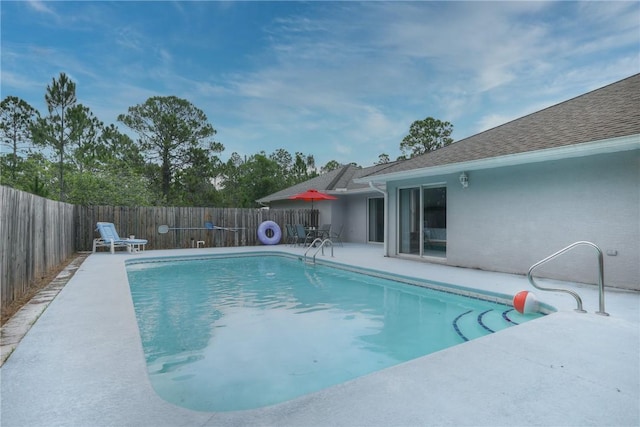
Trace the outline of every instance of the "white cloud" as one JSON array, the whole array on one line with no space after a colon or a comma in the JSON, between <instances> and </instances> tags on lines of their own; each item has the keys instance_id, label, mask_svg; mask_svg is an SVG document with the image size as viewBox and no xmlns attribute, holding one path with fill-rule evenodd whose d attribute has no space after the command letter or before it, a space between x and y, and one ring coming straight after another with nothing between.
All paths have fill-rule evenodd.
<instances>
[{"instance_id":1,"label":"white cloud","mask_svg":"<svg viewBox=\"0 0 640 427\"><path fill-rule=\"evenodd\" d=\"M145 51L143 38L139 31L132 26L128 25L123 26L119 26L113 29L113 36L114 42L124 48L133 50L139 53L143 53Z\"/></svg>"},{"instance_id":2,"label":"white cloud","mask_svg":"<svg viewBox=\"0 0 640 427\"><path fill-rule=\"evenodd\" d=\"M40 13L43 13L58 17L57 13L51 8L48 6L47 2L36 0L28 0L26 3L30 8Z\"/></svg>"}]
</instances>

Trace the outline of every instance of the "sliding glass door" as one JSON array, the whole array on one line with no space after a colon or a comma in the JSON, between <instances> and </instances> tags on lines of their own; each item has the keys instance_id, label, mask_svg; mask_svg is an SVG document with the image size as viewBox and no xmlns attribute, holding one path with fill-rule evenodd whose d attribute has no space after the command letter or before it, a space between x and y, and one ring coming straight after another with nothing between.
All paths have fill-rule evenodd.
<instances>
[{"instance_id":1,"label":"sliding glass door","mask_svg":"<svg viewBox=\"0 0 640 427\"><path fill-rule=\"evenodd\" d=\"M422 245L423 251L422 255L427 256L445 256L447 239L446 232L447 227L446 218L446 187L427 187L423 189L423 231L422 235L423 239Z\"/></svg>"},{"instance_id":2,"label":"sliding glass door","mask_svg":"<svg viewBox=\"0 0 640 427\"><path fill-rule=\"evenodd\" d=\"M384 198L370 198L368 201L368 242L377 242L381 243L384 242Z\"/></svg>"},{"instance_id":3,"label":"sliding glass door","mask_svg":"<svg viewBox=\"0 0 640 427\"><path fill-rule=\"evenodd\" d=\"M420 219L421 215L420 208L420 188L408 188L406 189L401 189L399 195L399 204L400 208L399 215L399 233L400 239L399 252L406 254L420 254Z\"/></svg>"},{"instance_id":4,"label":"sliding glass door","mask_svg":"<svg viewBox=\"0 0 640 427\"><path fill-rule=\"evenodd\" d=\"M446 186L423 186L419 187L399 189L399 208L398 217L399 253L426 256L435 256L442 257L446 255Z\"/></svg>"}]
</instances>

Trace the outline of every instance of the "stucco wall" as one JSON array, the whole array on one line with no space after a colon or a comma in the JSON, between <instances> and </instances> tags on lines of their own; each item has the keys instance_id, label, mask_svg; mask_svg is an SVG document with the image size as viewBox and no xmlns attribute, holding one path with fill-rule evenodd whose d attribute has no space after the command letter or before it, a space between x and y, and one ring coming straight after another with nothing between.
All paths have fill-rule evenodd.
<instances>
[{"instance_id":1,"label":"stucco wall","mask_svg":"<svg viewBox=\"0 0 640 427\"><path fill-rule=\"evenodd\" d=\"M318 210L318 225L321 225L325 223L331 223L332 215L332 201L315 201L313 204L313 209ZM300 200L283 200L281 201L275 201L270 204L270 208L275 209L311 209L312 205L311 202Z\"/></svg>"},{"instance_id":2,"label":"stucco wall","mask_svg":"<svg viewBox=\"0 0 640 427\"><path fill-rule=\"evenodd\" d=\"M605 255L605 285L640 290L640 151L634 151L527 165L468 172L470 184L467 189L462 189L454 175L436 177L412 182L422 184L447 181L447 231L448 235L447 264L522 274L535 262L576 241L585 240L595 243L604 251L617 251L617 256ZM597 283L597 259L593 248L579 247L536 270L536 275L564 280L591 283ZM390 254L397 253L394 224L390 234ZM394 202L390 223L395 224L395 206ZM396 191L393 187L391 200L395 201Z\"/></svg>"},{"instance_id":3,"label":"stucco wall","mask_svg":"<svg viewBox=\"0 0 640 427\"><path fill-rule=\"evenodd\" d=\"M319 225L327 223L332 224L333 231L337 232L340 226L344 226L341 237L343 242L362 243L367 243L367 202L369 197L379 197L377 193L368 193L345 196L338 196L338 200L332 201L320 201L314 203L314 209L319 210ZM291 200L286 200L282 201L275 201L271 203L271 209L289 209L312 208L310 202Z\"/></svg>"},{"instance_id":4,"label":"stucco wall","mask_svg":"<svg viewBox=\"0 0 640 427\"><path fill-rule=\"evenodd\" d=\"M357 240L351 240L352 236L349 236L349 229L358 229L360 223L366 220L366 215L360 213L360 209L357 208L357 204L352 206L353 202L352 197L339 196L338 200L322 201L315 201L313 207L319 211L318 225L328 224L332 224L333 231L337 232L339 227L344 224L345 229L342 235L342 241L346 242L361 241ZM311 209L311 203L299 200L282 200L270 203L271 209ZM355 209L360 216L354 217L349 209ZM366 227L366 223L364 223L363 227Z\"/></svg>"},{"instance_id":5,"label":"stucco wall","mask_svg":"<svg viewBox=\"0 0 640 427\"><path fill-rule=\"evenodd\" d=\"M348 212L348 216L341 219L344 221L334 221L335 224L344 223L344 226L342 239L344 242L361 243L366 243L367 239L367 227L368 223L367 214L367 196L363 195L352 195L345 199L345 212Z\"/></svg>"}]
</instances>

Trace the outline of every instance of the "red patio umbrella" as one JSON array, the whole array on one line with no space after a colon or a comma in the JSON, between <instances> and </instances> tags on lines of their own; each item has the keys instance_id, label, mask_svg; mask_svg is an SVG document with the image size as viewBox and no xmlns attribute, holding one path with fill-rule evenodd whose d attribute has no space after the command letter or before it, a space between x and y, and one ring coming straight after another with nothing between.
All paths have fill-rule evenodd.
<instances>
[{"instance_id":1,"label":"red patio umbrella","mask_svg":"<svg viewBox=\"0 0 640 427\"><path fill-rule=\"evenodd\" d=\"M313 202L316 200L337 200L337 197L331 195L326 193L321 192L315 189L310 189L300 193L299 193L289 197L289 199L311 201L312 205L310 206L313 211Z\"/></svg>"}]
</instances>

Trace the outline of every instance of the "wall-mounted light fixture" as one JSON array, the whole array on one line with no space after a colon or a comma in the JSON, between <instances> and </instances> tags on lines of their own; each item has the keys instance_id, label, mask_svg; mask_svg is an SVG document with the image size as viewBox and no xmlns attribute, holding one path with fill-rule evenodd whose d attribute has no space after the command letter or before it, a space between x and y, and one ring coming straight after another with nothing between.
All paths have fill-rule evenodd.
<instances>
[{"instance_id":1,"label":"wall-mounted light fixture","mask_svg":"<svg viewBox=\"0 0 640 427\"><path fill-rule=\"evenodd\" d=\"M469 184L469 180L468 175L464 172L462 172L459 177L459 181L463 188L467 188Z\"/></svg>"}]
</instances>

